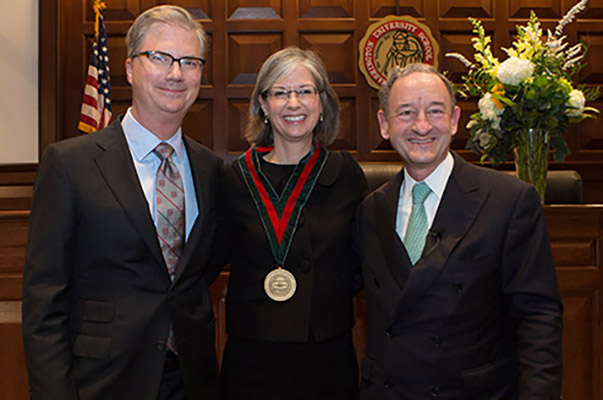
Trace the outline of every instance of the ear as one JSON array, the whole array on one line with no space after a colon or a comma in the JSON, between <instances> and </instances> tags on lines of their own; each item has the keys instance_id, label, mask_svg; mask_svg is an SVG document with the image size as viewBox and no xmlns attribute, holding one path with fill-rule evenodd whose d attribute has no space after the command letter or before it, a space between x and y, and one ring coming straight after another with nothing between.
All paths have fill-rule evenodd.
<instances>
[{"instance_id":1,"label":"ear","mask_svg":"<svg viewBox=\"0 0 603 400\"><path fill-rule=\"evenodd\" d=\"M456 105L451 116L451 136L453 136L457 133L459 120L460 120L461 111L460 106Z\"/></svg>"},{"instance_id":2,"label":"ear","mask_svg":"<svg viewBox=\"0 0 603 400\"><path fill-rule=\"evenodd\" d=\"M265 116L269 116L268 109L268 105L266 101L261 94L259 95L258 96L258 100L261 106L263 112Z\"/></svg>"},{"instance_id":3,"label":"ear","mask_svg":"<svg viewBox=\"0 0 603 400\"><path fill-rule=\"evenodd\" d=\"M387 117L382 109L380 109L377 114L379 124L380 128L380 133L383 138L387 140L391 139L390 138L389 131L389 125L387 119Z\"/></svg>"},{"instance_id":4,"label":"ear","mask_svg":"<svg viewBox=\"0 0 603 400\"><path fill-rule=\"evenodd\" d=\"M125 62L125 67L127 76L127 80L131 85L132 83L132 59L129 57L128 57Z\"/></svg>"}]
</instances>

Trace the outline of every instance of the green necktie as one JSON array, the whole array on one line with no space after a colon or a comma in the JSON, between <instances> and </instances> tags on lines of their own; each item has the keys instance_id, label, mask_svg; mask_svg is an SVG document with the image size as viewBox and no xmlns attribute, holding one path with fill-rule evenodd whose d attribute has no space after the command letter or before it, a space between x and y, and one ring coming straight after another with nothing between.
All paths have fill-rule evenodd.
<instances>
[{"instance_id":1,"label":"green necktie","mask_svg":"<svg viewBox=\"0 0 603 400\"><path fill-rule=\"evenodd\" d=\"M412 209L404 238L404 244L406 248L413 267L421 256L424 247L428 229L427 217L424 205L424 201L431 192L431 190L427 184L423 182L414 185L412 192L413 204Z\"/></svg>"}]
</instances>

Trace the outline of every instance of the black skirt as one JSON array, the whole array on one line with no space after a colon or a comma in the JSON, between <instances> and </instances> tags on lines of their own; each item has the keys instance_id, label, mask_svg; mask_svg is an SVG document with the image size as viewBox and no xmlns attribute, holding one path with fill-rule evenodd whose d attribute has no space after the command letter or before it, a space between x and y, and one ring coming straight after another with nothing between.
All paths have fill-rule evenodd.
<instances>
[{"instance_id":1,"label":"black skirt","mask_svg":"<svg viewBox=\"0 0 603 400\"><path fill-rule=\"evenodd\" d=\"M221 382L222 399L227 400L273 400L356 400L358 396L358 368L351 333L319 343L312 340L308 343L263 342L228 337L222 363Z\"/></svg>"}]
</instances>

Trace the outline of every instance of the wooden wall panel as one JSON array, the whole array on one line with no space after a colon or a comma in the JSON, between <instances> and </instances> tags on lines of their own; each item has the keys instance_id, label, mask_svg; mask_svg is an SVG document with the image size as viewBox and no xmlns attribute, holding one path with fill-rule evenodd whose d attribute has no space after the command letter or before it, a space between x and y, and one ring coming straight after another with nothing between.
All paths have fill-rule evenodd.
<instances>
[{"instance_id":1,"label":"wooden wall panel","mask_svg":"<svg viewBox=\"0 0 603 400\"><path fill-rule=\"evenodd\" d=\"M370 111L371 109L370 118L370 147L371 151L386 151L389 153L393 153L391 145L389 141L383 139L380 132L379 124L378 120L377 113L380 107L379 104L379 99L373 98L370 103Z\"/></svg>"},{"instance_id":2,"label":"wooden wall panel","mask_svg":"<svg viewBox=\"0 0 603 400\"><path fill-rule=\"evenodd\" d=\"M353 6L354 0L299 0L299 14L300 18L347 18L353 16L354 7Z\"/></svg>"},{"instance_id":3,"label":"wooden wall panel","mask_svg":"<svg viewBox=\"0 0 603 400\"><path fill-rule=\"evenodd\" d=\"M213 69L214 59L214 47L212 46L213 42L213 37L211 32L207 32L206 38L207 40L205 52L205 56L206 62L203 68L202 77L202 88L211 87L214 81L213 76L214 67Z\"/></svg>"},{"instance_id":4,"label":"wooden wall panel","mask_svg":"<svg viewBox=\"0 0 603 400\"><path fill-rule=\"evenodd\" d=\"M249 100L237 100L239 99L229 101L228 115L229 113L228 126L228 145L227 152L234 157L238 154L245 151L248 146L244 138L245 126L247 122L247 111L249 107Z\"/></svg>"},{"instance_id":5,"label":"wooden wall panel","mask_svg":"<svg viewBox=\"0 0 603 400\"><path fill-rule=\"evenodd\" d=\"M399 158L389 144L380 138L375 117L377 91L367 84L357 65L358 44L369 25L389 14L411 15L429 26L441 47L438 61L441 69L448 71L453 82L460 82L464 68L458 61L443 57L444 52L459 52L471 56L472 27L465 17L482 17L487 32L492 35L494 53L502 59L504 55L500 48L509 46L516 32L516 24L524 24L531 8L541 17L545 28L554 28L557 19L575 4L574 0L413 0L401 2L394 0L181 0L108 0L105 19L109 40L110 65L112 69L112 93L117 112L125 110L131 99L131 90L125 79L125 34L136 15L153 5L171 3L186 7L203 25L211 38L199 101L204 103L203 113L187 118L186 131L195 137L200 137L229 162L247 146L234 130L245 125L245 109L240 102L251 95L259 66L270 53L285 46L292 45L315 49L324 59L336 91L353 109L342 110L342 126L347 130L333 147L352 150L359 161L393 161ZM77 124L93 30L92 0L50 0L59 9L58 14L45 5L41 8L41 100L41 150L50 142L78 135ZM567 137L572 153L565 164L551 163L551 169L576 168L585 178L585 200L603 203L603 192L596 177L603 174L603 136L600 119L570 126ZM565 32L572 44L582 39L591 45L586 67L578 77L579 81L590 85L603 83L603 7L603 0L591 0L583 14ZM452 145L457 152L470 161L477 162L480 157L465 149L468 133L465 126L469 116L476 108L476 99L460 102L463 112L459 132ZM513 165L509 163L500 168L511 169Z\"/></svg>"},{"instance_id":6,"label":"wooden wall panel","mask_svg":"<svg viewBox=\"0 0 603 400\"><path fill-rule=\"evenodd\" d=\"M578 35L578 41L584 41L589 47L589 51L584 59L585 67L580 74L580 82L592 84L603 84L603 57L599 57L603 50L603 34L596 34L585 32L580 32Z\"/></svg>"},{"instance_id":7,"label":"wooden wall panel","mask_svg":"<svg viewBox=\"0 0 603 400\"><path fill-rule=\"evenodd\" d=\"M357 146L357 139L355 111L355 99L340 98L340 127L339 132L335 140L330 147L337 150L345 150L354 153Z\"/></svg>"},{"instance_id":8,"label":"wooden wall panel","mask_svg":"<svg viewBox=\"0 0 603 400\"><path fill-rule=\"evenodd\" d=\"M282 0L226 0L228 13L229 18L236 19L245 19L280 18L282 17Z\"/></svg>"},{"instance_id":9,"label":"wooden wall panel","mask_svg":"<svg viewBox=\"0 0 603 400\"><path fill-rule=\"evenodd\" d=\"M586 19L603 19L603 0L589 0L588 7L581 16ZM563 9L564 13L568 11L575 3L573 0L563 0Z\"/></svg>"},{"instance_id":10,"label":"wooden wall panel","mask_svg":"<svg viewBox=\"0 0 603 400\"><path fill-rule=\"evenodd\" d=\"M113 20L121 19L124 20L132 20L143 11L142 6L139 0L114 0L105 3L109 3L109 7L103 14L105 18ZM84 3L83 11L85 15L84 20L93 24L95 15L93 9L93 7L95 0L85 0Z\"/></svg>"},{"instance_id":11,"label":"wooden wall panel","mask_svg":"<svg viewBox=\"0 0 603 400\"><path fill-rule=\"evenodd\" d=\"M22 274L26 241L28 229L29 212L6 212L0 211L0 355L0 377L0 389L1 397L7 399L27 399L29 395L23 349L21 322Z\"/></svg>"},{"instance_id":12,"label":"wooden wall panel","mask_svg":"<svg viewBox=\"0 0 603 400\"><path fill-rule=\"evenodd\" d=\"M596 393L594 367L597 361L593 333L593 321L592 316L595 312L596 302L591 293L571 293L564 296L564 322L563 353L566 361L563 372L564 376L563 387L564 398L589 399L596 399ZM568 396L570 392L572 396Z\"/></svg>"},{"instance_id":13,"label":"wooden wall panel","mask_svg":"<svg viewBox=\"0 0 603 400\"><path fill-rule=\"evenodd\" d=\"M424 11L424 2L428 0L409 0L401 2L396 0L370 0L370 18L381 18L390 15L410 15L416 18L423 16Z\"/></svg>"},{"instance_id":14,"label":"wooden wall panel","mask_svg":"<svg viewBox=\"0 0 603 400\"><path fill-rule=\"evenodd\" d=\"M23 347L21 321L21 302L14 301L0 301L0 352L2 355L0 362L0 373L3 378L0 381L0 389L2 394L2 398L13 400L22 400L29 399L29 392Z\"/></svg>"},{"instance_id":15,"label":"wooden wall panel","mask_svg":"<svg viewBox=\"0 0 603 400\"><path fill-rule=\"evenodd\" d=\"M265 59L271 54L282 47L282 36L278 34L257 34L242 33L228 35L228 56L230 61L227 65L228 71L228 85L254 85L260 68Z\"/></svg>"},{"instance_id":16,"label":"wooden wall panel","mask_svg":"<svg viewBox=\"0 0 603 400\"><path fill-rule=\"evenodd\" d=\"M209 148L213 148L213 126L210 122L213 111L212 109L213 105L211 101L203 100L202 101L198 101L192 106L183 123L182 127L183 131L190 132L190 136L191 136Z\"/></svg>"},{"instance_id":17,"label":"wooden wall panel","mask_svg":"<svg viewBox=\"0 0 603 400\"><path fill-rule=\"evenodd\" d=\"M601 345L603 341L603 292L603 276L601 272L602 262L601 256L603 248L603 215L600 208L586 207L579 212L575 208L561 206L545 207L554 258L557 268L559 284L564 306L564 325L563 348L564 363L562 395L567 399L603 399L603 367L603 349Z\"/></svg>"},{"instance_id":18,"label":"wooden wall panel","mask_svg":"<svg viewBox=\"0 0 603 400\"><path fill-rule=\"evenodd\" d=\"M478 18L491 18L493 15L493 0L466 0L461 3L454 0L439 0L439 5L440 17L445 18L465 18L469 17Z\"/></svg>"},{"instance_id":19,"label":"wooden wall panel","mask_svg":"<svg viewBox=\"0 0 603 400\"><path fill-rule=\"evenodd\" d=\"M345 33L310 33L300 32L299 47L306 49L311 49L317 52L323 60L327 69L330 82L335 85L340 84L352 84L356 83L357 45L355 41L353 32Z\"/></svg>"},{"instance_id":20,"label":"wooden wall panel","mask_svg":"<svg viewBox=\"0 0 603 400\"><path fill-rule=\"evenodd\" d=\"M509 0L509 16L512 18L529 18L530 10L534 10L540 18L559 18L562 16L561 9L561 0Z\"/></svg>"}]
</instances>

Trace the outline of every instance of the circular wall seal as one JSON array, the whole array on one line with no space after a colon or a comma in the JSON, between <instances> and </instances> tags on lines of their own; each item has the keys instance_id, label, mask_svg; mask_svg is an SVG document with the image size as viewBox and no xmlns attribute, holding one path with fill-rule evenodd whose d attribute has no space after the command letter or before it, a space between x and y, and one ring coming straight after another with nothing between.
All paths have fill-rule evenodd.
<instances>
[{"instance_id":1,"label":"circular wall seal","mask_svg":"<svg viewBox=\"0 0 603 400\"><path fill-rule=\"evenodd\" d=\"M431 34L429 27L419 22L411 16L388 16L370 26L367 30L359 45L359 67L370 85L378 90L386 82L388 70L394 66L402 67L411 63L424 63L432 65L437 68L437 59L440 47Z\"/></svg>"}]
</instances>

